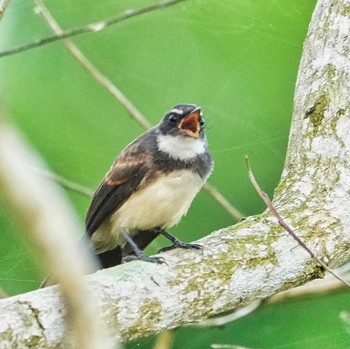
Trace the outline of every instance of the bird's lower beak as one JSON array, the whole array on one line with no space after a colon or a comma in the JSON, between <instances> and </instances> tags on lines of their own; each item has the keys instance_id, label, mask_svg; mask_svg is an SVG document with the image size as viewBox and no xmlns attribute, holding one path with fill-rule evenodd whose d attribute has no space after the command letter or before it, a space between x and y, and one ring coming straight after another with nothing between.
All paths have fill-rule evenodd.
<instances>
[{"instance_id":1,"label":"bird's lower beak","mask_svg":"<svg viewBox=\"0 0 350 349\"><path fill-rule=\"evenodd\" d=\"M198 107L192 112L183 119L182 120L178 126L180 130L180 131L183 135L195 138L198 138L200 130L200 119L201 109Z\"/></svg>"}]
</instances>

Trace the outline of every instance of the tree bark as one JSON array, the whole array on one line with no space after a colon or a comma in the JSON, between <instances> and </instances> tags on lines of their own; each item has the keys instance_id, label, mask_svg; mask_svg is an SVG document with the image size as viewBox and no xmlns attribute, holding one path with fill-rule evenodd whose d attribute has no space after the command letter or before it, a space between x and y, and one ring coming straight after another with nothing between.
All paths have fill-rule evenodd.
<instances>
[{"instance_id":1,"label":"tree bark","mask_svg":"<svg viewBox=\"0 0 350 349\"><path fill-rule=\"evenodd\" d=\"M269 212L265 212L247 219L234 226L219 230L197 242L203 245L203 251L173 250L162 255L168 264L158 265L141 262L134 262L99 272L87 278L92 291L99 301L100 311L111 332L116 337L126 341L157 333L163 330L198 321L219 313L272 295L280 291L303 284L315 278L323 277L323 271L309 255L278 224ZM312 250L332 267L337 267L350 257L350 110L349 102L350 88L350 8L346 0L320 0L315 9L305 43L296 86L295 103L286 163L280 183L275 192L274 204L280 213ZM34 342L37 348L61 348L66 331L63 317L65 311L56 286L0 301L0 342L2 348L29 348Z\"/></svg>"}]
</instances>

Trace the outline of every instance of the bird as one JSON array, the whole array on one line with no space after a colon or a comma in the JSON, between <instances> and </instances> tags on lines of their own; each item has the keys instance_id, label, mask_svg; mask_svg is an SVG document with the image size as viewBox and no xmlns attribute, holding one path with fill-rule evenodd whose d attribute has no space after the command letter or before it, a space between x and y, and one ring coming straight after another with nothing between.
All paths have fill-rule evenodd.
<instances>
[{"instance_id":1,"label":"bird","mask_svg":"<svg viewBox=\"0 0 350 349\"><path fill-rule=\"evenodd\" d=\"M175 248L200 249L201 245L183 242L167 232L166 230L177 224L187 212L193 200L212 172L214 163L208 149L208 144L205 133L205 122L201 108L193 104L178 104L165 114L159 124L145 132L125 147L117 157L93 195L91 203L87 211L85 223L85 237L100 263L101 268L108 268L129 260L137 259L149 262L164 263L164 259L160 256L146 256L143 251L157 236L162 235L169 239L172 244L160 250L162 252Z\"/></svg>"}]
</instances>

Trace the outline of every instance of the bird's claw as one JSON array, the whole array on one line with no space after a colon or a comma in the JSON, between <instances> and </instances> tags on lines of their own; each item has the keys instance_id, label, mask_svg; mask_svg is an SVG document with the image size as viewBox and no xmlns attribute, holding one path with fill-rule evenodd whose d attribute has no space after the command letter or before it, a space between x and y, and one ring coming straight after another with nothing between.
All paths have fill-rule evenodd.
<instances>
[{"instance_id":1,"label":"bird's claw","mask_svg":"<svg viewBox=\"0 0 350 349\"><path fill-rule=\"evenodd\" d=\"M142 255L137 256L133 255L128 255L123 258L122 261L124 263L132 261L139 260L152 263L161 264L166 264L165 259L162 257Z\"/></svg>"},{"instance_id":2,"label":"bird's claw","mask_svg":"<svg viewBox=\"0 0 350 349\"><path fill-rule=\"evenodd\" d=\"M202 249L202 245L190 243L186 243L179 240L176 240L172 245L162 248L157 252L160 253L164 252L177 248L191 249L195 249L199 250Z\"/></svg>"}]
</instances>

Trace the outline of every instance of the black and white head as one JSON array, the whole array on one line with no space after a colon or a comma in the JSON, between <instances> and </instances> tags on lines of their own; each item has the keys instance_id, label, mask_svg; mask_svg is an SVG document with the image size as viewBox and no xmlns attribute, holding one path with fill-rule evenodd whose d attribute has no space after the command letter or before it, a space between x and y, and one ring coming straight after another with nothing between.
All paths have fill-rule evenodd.
<instances>
[{"instance_id":1,"label":"black and white head","mask_svg":"<svg viewBox=\"0 0 350 349\"><path fill-rule=\"evenodd\" d=\"M166 113L163 119L159 125L159 132L157 138L158 149L166 153L173 158L177 160L189 161L197 156L206 152L207 148L207 142L204 130L204 119L202 113L201 108L192 104L179 104Z\"/></svg>"}]
</instances>

